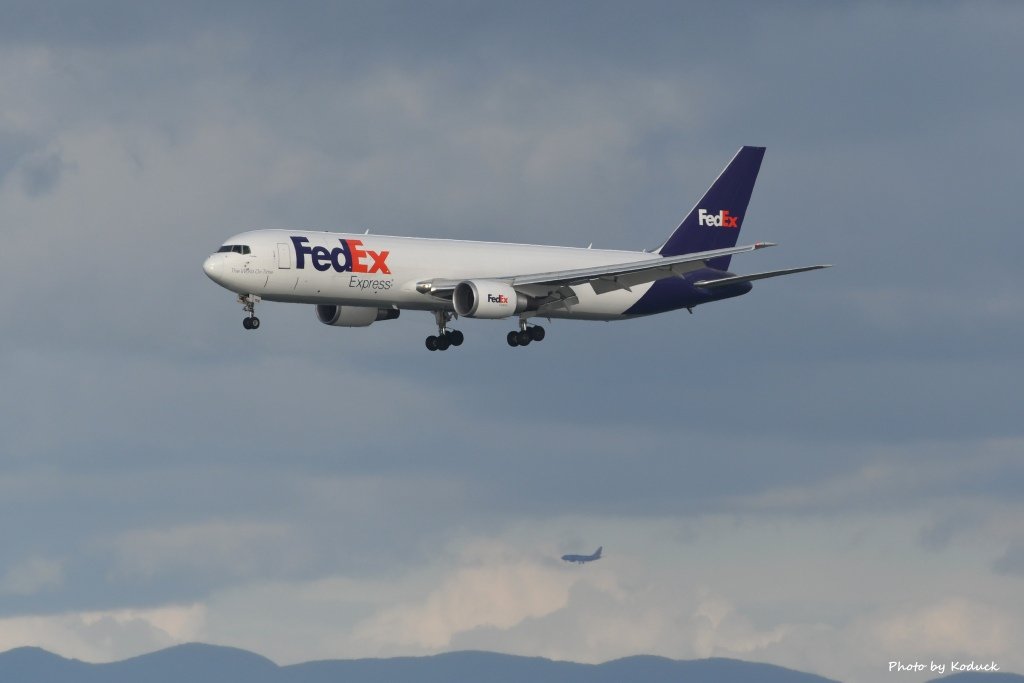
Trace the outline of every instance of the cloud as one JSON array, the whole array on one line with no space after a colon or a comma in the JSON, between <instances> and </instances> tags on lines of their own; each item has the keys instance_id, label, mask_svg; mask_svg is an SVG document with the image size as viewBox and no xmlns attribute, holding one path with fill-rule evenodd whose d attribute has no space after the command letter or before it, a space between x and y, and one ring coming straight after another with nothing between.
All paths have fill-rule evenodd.
<instances>
[{"instance_id":1,"label":"cloud","mask_svg":"<svg viewBox=\"0 0 1024 683\"><path fill-rule=\"evenodd\" d=\"M266 566L268 560L281 565L280 570L306 562L293 529L281 523L266 523L214 521L196 525L124 532L110 543L116 559L114 565L125 577L151 579L162 574L178 574L182 572L242 578L275 570Z\"/></svg>"},{"instance_id":2,"label":"cloud","mask_svg":"<svg viewBox=\"0 0 1024 683\"><path fill-rule=\"evenodd\" d=\"M53 191L59 183L66 166L59 153L54 152L42 156L24 160L20 168L22 187L26 194L31 197L36 197Z\"/></svg>"},{"instance_id":3,"label":"cloud","mask_svg":"<svg viewBox=\"0 0 1024 683\"><path fill-rule=\"evenodd\" d=\"M531 562L514 561L507 563L460 568L422 601L414 604L393 606L358 625L355 630L355 638L369 642L372 647L392 649L403 648L422 651L435 651L448 647L459 634L479 628L488 627L503 630L511 628L529 618L541 617L565 607L574 579L562 572Z\"/></svg>"},{"instance_id":4,"label":"cloud","mask_svg":"<svg viewBox=\"0 0 1024 683\"><path fill-rule=\"evenodd\" d=\"M1016 667L1021 664L1019 655L1008 649L1022 626L1021 620L1006 610L962 597L952 596L939 599L932 603L899 611L893 611L864 621L858 628L884 652L891 658L933 656L938 659L953 657L986 659L1012 657L1003 661L1014 661Z\"/></svg>"},{"instance_id":5,"label":"cloud","mask_svg":"<svg viewBox=\"0 0 1024 683\"><path fill-rule=\"evenodd\" d=\"M22 646L36 646L45 648L62 655L95 662L112 661L192 640L199 634L205 610L198 605L164 607L148 610L122 610L70 613L40 616L25 616L0 618L0 651Z\"/></svg>"},{"instance_id":6,"label":"cloud","mask_svg":"<svg viewBox=\"0 0 1024 683\"><path fill-rule=\"evenodd\" d=\"M60 561L38 557L30 557L10 567L0 579L0 594L27 596L59 587L64 581L63 565Z\"/></svg>"},{"instance_id":7,"label":"cloud","mask_svg":"<svg viewBox=\"0 0 1024 683\"><path fill-rule=\"evenodd\" d=\"M761 631L754 627L749 618L737 613L736 607L723 597L712 595L703 595L691 618L695 625L696 632L694 637L693 650L700 657L719 656L724 653L732 653L739 658L763 651L767 647L782 640L786 636L787 626L783 624Z\"/></svg>"},{"instance_id":8,"label":"cloud","mask_svg":"<svg viewBox=\"0 0 1024 683\"><path fill-rule=\"evenodd\" d=\"M215 587L191 608L170 604L158 609L91 612L5 621L12 629L30 623L22 642L36 641L105 661L135 648L192 639L250 648L283 663L322 658L426 654L453 649L486 649L595 663L643 651L679 659L720 656L766 661L855 682L877 680L877 670L892 658L995 657L1007 671L1024 663L1011 652L1013 636L1019 629L1019 601L1008 597L1016 578L999 576L978 584L961 583L954 594L943 593L962 576L974 576L986 562L971 538L953 537L949 546L923 557L915 555L919 518L895 525L881 514L869 518L839 519L715 516L692 522L690 531L678 535L678 519L547 518L486 536L464 534L420 557L412 547L397 563L372 574L333 573L268 581L255 574ZM600 562L578 568L557 560L574 536L584 542L600 539L607 553ZM114 641L89 640L102 629L119 629ZM892 582L894 564L914 581ZM874 596L865 607L863 593Z\"/></svg>"},{"instance_id":9,"label":"cloud","mask_svg":"<svg viewBox=\"0 0 1024 683\"><path fill-rule=\"evenodd\" d=\"M1015 542L1008 547L1004 554L995 560L992 565L993 571L999 574L1017 576L1024 576L1024 542Z\"/></svg>"},{"instance_id":10,"label":"cloud","mask_svg":"<svg viewBox=\"0 0 1024 683\"><path fill-rule=\"evenodd\" d=\"M922 547L928 550L937 551L944 550L957 536L976 529L979 525L978 512L965 505L959 505L950 510L937 515L922 528L919 535L919 541Z\"/></svg>"}]
</instances>

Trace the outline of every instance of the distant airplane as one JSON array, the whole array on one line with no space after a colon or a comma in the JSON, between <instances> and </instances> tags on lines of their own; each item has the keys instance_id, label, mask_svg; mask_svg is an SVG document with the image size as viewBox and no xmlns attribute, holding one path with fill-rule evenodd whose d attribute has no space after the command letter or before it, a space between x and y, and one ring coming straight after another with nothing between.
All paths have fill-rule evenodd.
<instances>
[{"instance_id":1,"label":"distant airplane","mask_svg":"<svg viewBox=\"0 0 1024 683\"><path fill-rule=\"evenodd\" d=\"M562 561L572 562L581 564L601 559L602 555L603 546L597 549L592 555L588 555L568 554L561 557Z\"/></svg>"},{"instance_id":2,"label":"distant airplane","mask_svg":"<svg viewBox=\"0 0 1024 683\"><path fill-rule=\"evenodd\" d=\"M507 343L514 348L543 340L546 332L530 320L561 318L598 321L622 320L693 307L746 294L754 281L828 267L817 265L738 275L729 271L731 256L773 246L767 241L736 247L765 148L744 146L661 247L653 251L622 251L323 232L307 230L260 230L234 235L203 263L203 270L213 281L236 294L246 313L242 326L253 331L261 325L254 308L262 300L315 305L316 318L325 325L357 328L398 317L402 309L425 311L434 315L438 333L425 338L426 347L432 352L462 345L464 333L447 328L453 318L512 319L516 327L507 334Z\"/></svg>"}]
</instances>

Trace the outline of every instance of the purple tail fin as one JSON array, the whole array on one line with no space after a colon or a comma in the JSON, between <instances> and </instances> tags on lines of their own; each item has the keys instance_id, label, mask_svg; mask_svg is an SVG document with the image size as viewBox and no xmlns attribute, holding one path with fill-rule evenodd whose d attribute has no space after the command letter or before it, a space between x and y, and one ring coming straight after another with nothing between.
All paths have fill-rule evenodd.
<instances>
[{"instance_id":1,"label":"purple tail fin","mask_svg":"<svg viewBox=\"0 0 1024 683\"><path fill-rule=\"evenodd\" d=\"M765 151L764 147L743 146L658 252L664 256L671 256L731 247L736 245L742 224ZM708 261L709 267L727 271L731 257L727 256Z\"/></svg>"}]
</instances>

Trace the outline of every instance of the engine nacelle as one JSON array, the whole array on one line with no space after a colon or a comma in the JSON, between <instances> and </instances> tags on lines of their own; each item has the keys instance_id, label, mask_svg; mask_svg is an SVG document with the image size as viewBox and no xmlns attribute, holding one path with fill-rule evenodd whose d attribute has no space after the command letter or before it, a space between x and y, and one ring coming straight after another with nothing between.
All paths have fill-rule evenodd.
<instances>
[{"instance_id":1,"label":"engine nacelle","mask_svg":"<svg viewBox=\"0 0 1024 683\"><path fill-rule=\"evenodd\" d=\"M347 306L322 304L316 306L316 314L319 321L327 325L345 327L364 327L381 320L388 320L398 318L400 313L400 309L389 309L359 306Z\"/></svg>"},{"instance_id":2,"label":"engine nacelle","mask_svg":"<svg viewBox=\"0 0 1024 683\"><path fill-rule=\"evenodd\" d=\"M518 292L506 282L489 280L468 280L458 283L453 292L453 303L456 313L461 316L473 318L496 319L509 317L530 308L531 298Z\"/></svg>"}]
</instances>

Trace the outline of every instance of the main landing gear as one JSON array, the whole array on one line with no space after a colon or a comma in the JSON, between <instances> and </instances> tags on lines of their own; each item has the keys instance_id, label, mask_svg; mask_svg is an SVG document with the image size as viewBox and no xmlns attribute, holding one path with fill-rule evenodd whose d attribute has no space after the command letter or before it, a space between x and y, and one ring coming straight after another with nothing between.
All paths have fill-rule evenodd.
<instances>
[{"instance_id":1,"label":"main landing gear","mask_svg":"<svg viewBox=\"0 0 1024 683\"><path fill-rule=\"evenodd\" d=\"M247 330L255 330L259 328L260 324L260 320L256 317L254 312L255 304L261 300L260 296L252 295L240 295L238 297L238 302L242 304L244 309L248 315L243 320L243 327Z\"/></svg>"},{"instance_id":2,"label":"main landing gear","mask_svg":"<svg viewBox=\"0 0 1024 683\"><path fill-rule=\"evenodd\" d=\"M453 346L457 347L462 345L464 339L464 335L460 330L447 330L447 323L452 319L453 315L450 311L435 311L435 317L439 331L437 336L432 335L427 337L425 341L426 348L431 351L443 351Z\"/></svg>"},{"instance_id":3,"label":"main landing gear","mask_svg":"<svg viewBox=\"0 0 1024 683\"><path fill-rule=\"evenodd\" d=\"M507 334L507 342L510 347L526 346L533 342L541 342L545 337L545 332L544 328L538 325L528 325L525 319L520 319L520 329L511 331Z\"/></svg>"}]
</instances>

